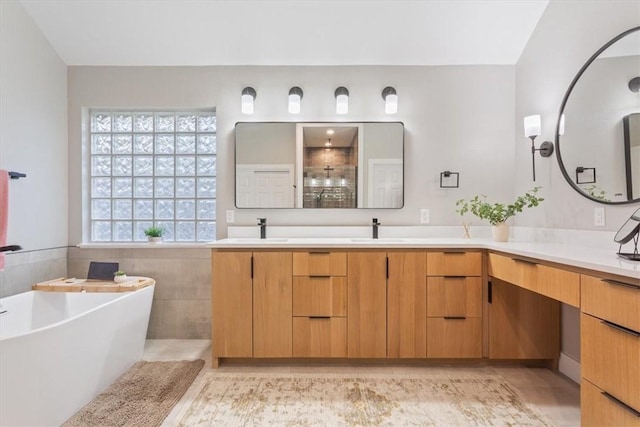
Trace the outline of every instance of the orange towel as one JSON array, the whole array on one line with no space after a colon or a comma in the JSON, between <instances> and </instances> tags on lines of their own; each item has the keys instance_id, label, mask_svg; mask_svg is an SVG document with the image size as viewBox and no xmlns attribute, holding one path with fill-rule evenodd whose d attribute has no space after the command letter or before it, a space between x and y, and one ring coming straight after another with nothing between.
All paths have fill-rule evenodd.
<instances>
[{"instance_id":1,"label":"orange towel","mask_svg":"<svg viewBox=\"0 0 640 427\"><path fill-rule=\"evenodd\" d=\"M8 223L8 179L9 181L8 171L0 169L0 246L6 246L7 231ZM0 252L0 271L4 270L5 258L5 254Z\"/></svg>"}]
</instances>

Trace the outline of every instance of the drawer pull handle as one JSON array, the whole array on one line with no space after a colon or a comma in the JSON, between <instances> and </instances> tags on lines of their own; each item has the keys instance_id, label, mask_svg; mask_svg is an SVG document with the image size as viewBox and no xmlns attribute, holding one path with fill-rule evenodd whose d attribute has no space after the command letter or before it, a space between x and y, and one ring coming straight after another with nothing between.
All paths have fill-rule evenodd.
<instances>
[{"instance_id":1,"label":"drawer pull handle","mask_svg":"<svg viewBox=\"0 0 640 427\"><path fill-rule=\"evenodd\" d=\"M467 276L457 275L448 275L443 277L446 279L465 279L466 277Z\"/></svg>"},{"instance_id":2,"label":"drawer pull handle","mask_svg":"<svg viewBox=\"0 0 640 427\"><path fill-rule=\"evenodd\" d=\"M640 286L614 280L608 279L601 279L602 281L611 285L626 287L638 290L640 290Z\"/></svg>"},{"instance_id":3,"label":"drawer pull handle","mask_svg":"<svg viewBox=\"0 0 640 427\"><path fill-rule=\"evenodd\" d=\"M314 252L309 252L309 255L328 255L331 253L327 251L312 251Z\"/></svg>"},{"instance_id":4,"label":"drawer pull handle","mask_svg":"<svg viewBox=\"0 0 640 427\"><path fill-rule=\"evenodd\" d=\"M635 337L640 338L640 333L624 327L611 322L605 320L601 320L601 324L602 323L612 328L631 335Z\"/></svg>"},{"instance_id":5,"label":"drawer pull handle","mask_svg":"<svg viewBox=\"0 0 640 427\"><path fill-rule=\"evenodd\" d=\"M309 275L308 277L313 279L314 278L329 278L332 276L328 275Z\"/></svg>"},{"instance_id":6,"label":"drawer pull handle","mask_svg":"<svg viewBox=\"0 0 640 427\"><path fill-rule=\"evenodd\" d=\"M444 319L447 320L466 320L466 317L464 316L445 316Z\"/></svg>"},{"instance_id":7,"label":"drawer pull handle","mask_svg":"<svg viewBox=\"0 0 640 427\"><path fill-rule=\"evenodd\" d=\"M538 263L528 260L517 258L513 258L514 261L520 263L532 265L534 266L538 265Z\"/></svg>"},{"instance_id":8,"label":"drawer pull handle","mask_svg":"<svg viewBox=\"0 0 640 427\"><path fill-rule=\"evenodd\" d=\"M321 320L327 320L332 318L329 316L310 316L307 318L316 320L318 319Z\"/></svg>"},{"instance_id":9,"label":"drawer pull handle","mask_svg":"<svg viewBox=\"0 0 640 427\"><path fill-rule=\"evenodd\" d=\"M443 254L448 255L463 255L467 252L463 251L444 251Z\"/></svg>"},{"instance_id":10,"label":"drawer pull handle","mask_svg":"<svg viewBox=\"0 0 640 427\"><path fill-rule=\"evenodd\" d=\"M617 398L605 391L603 391L600 393L610 400L630 412L635 416L640 418L640 412L631 407Z\"/></svg>"}]
</instances>

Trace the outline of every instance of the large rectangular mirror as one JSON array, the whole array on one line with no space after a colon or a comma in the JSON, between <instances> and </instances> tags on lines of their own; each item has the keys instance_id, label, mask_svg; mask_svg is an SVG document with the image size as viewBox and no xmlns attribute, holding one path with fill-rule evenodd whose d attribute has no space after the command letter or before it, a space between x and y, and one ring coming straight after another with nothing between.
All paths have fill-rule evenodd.
<instances>
[{"instance_id":1,"label":"large rectangular mirror","mask_svg":"<svg viewBox=\"0 0 640 427\"><path fill-rule=\"evenodd\" d=\"M404 126L399 122L351 122L329 123L261 122L238 122L235 128L235 175L236 207L241 208L403 208L403 180Z\"/></svg>"}]
</instances>

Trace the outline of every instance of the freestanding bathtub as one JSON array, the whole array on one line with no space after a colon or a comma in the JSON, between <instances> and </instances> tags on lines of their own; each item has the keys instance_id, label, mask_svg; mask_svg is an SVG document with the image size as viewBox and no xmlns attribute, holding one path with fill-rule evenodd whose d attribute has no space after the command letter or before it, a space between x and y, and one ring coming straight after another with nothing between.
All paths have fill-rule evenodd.
<instances>
[{"instance_id":1,"label":"freestanding bathtub","mask_svg":"<svg viewBox=\"0 0 640 427\"><path fill-rule=\"evenodd\" d=\"M0 299L0 348L0 426L58 426L70 417L141 358L144 347L154 289L153 285L131 292L103 293L32 291Z\"/></svg>"}]
</instances>

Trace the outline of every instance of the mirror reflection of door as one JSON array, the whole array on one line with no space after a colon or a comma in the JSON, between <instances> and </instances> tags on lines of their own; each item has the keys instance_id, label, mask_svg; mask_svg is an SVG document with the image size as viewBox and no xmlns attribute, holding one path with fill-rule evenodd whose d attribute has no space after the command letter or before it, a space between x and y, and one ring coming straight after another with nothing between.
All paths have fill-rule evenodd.
<instances>
[{"instance_id":1,"label":"mirror reflection of door","mask_svg":"<svg viewBox=\"0 0 640 427\"><path fill-rule=\"evenodd\" d=\"M627 196L628 200L640 199L640 113L635 113L624 117L624 137L625 169L627 177Z\"/></svg>"}]
</instances>

